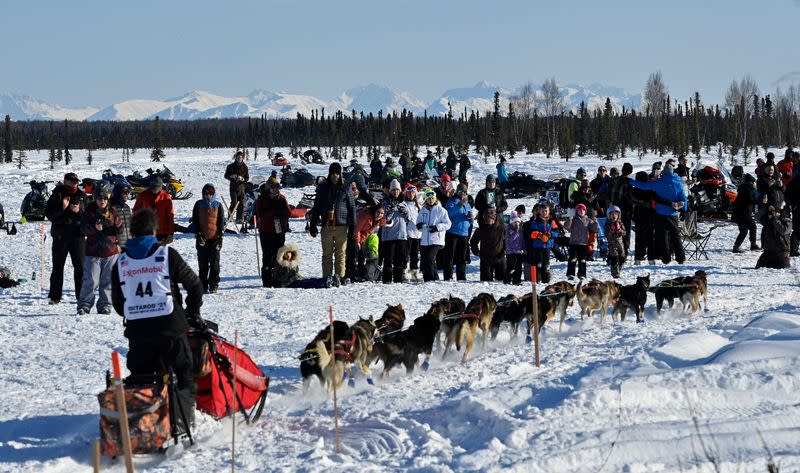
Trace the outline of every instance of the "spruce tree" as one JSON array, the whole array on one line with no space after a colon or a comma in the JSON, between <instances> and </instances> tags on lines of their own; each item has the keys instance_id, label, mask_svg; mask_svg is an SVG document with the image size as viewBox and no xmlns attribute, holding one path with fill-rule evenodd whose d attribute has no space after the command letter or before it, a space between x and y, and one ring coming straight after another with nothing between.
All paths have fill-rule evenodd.
<instances>
[{"instance_id":1,"label":"spruce tree","mask_svg":"<svg viewBox=\"0 0 800 473\"><path fill-rule=\"evenodd\" d=\"M568 162L568 160L575 154L575 145L571 128L568 120L567 120L562 112L559 120L561 124L558 141L559 155Z\"/></svg>"},{"instance_id":2,"label":"spruce tree","mask_svg":"<svg viewBox=\"0 0 800 473\"><path fill-rule=\"evenodd\" d=\"M607 97L601 120L601 147L600 151L602 156L609 160L611 159L617 147L616 144L617 137L615 128L613 108L609 97Z\"/></svg>"},{"instance_id":3,"label":"spruce tree","mask_svg":"<svg viewBox=\"0 0 800 473\"><path fill-rule=\"evenodd\" d=\"M155 162L159 162L166 156L162 148L162 141L161 128L160 121L158 116L156 116L154 122L154 147L150 155L151 161Z\"/></svg>"},{"instance_id":4,"label":"spruce tree","mask_svg":"<svg viewBox=\"0 0 800 473\"><path fill-rule=\"evenodd\" d=\"M93 161L93 157L92 153L93 149L93 141L91 133L90 133L88 138L87 147L87 157L86 157L88 165L92 165Z\"/></svg>"},{"instance_id":5,"label":"spruce tree","mask_svg":"<svg viewBox=\"0 0 800 473\"><path fill-rule=\"evenodd\" d=\"M16 164L18 169L22 169L23 167L27 167L27 155L25 149L24 137L21 132L17 138L17 153Z\"/></svg>"},{"instance_id":6,"label":"spruce tree","mask_svg":"<svg viewBox=\"0 0 800 473\"><path fill-rule=\"evenodd\" d=\"M49 141L49 155L50 169L54 169L54 164L57 158L57 155L55 149L55 144L53 128L53 124L52 120L49 124L48 143Z\"/></svg>"},{"instance_id":7,"label":"spruce tree","mask_svg":"<svg viewBox=\"0 0 800 473\"><path fill-rule=\"evenodd\" d=\"M512 159L513 159L518 146L517 133L517 128L513 102L509 100L509 107L508 116L506 121L508 125L507 127L506 140L506 150Z\"/></svg>"},{"instance_id":8,"label":"spruce tree","mask_svg":"<svg viewBox=\"0 0 800 473\"><path fill-rule=\"evenodd\" d=\"M492 115L489 145L489 154L494 155L496 154L498 146L498 142L500 130L500 94L496 91L494 95L494 110Z\"/></svg>"},{"instance_id":9,"label":"spruce tree","mask_svg":"<svg viewBox=\"0 0 800 473\"><path fill-rule=\"evenodd\" d=\"M72 158L71 154L69 150L69 131L68 120L64 119L64 159L65 165L70 165Z\"/></svg>"},{"instance_id":10,"label":"spruce tree","mask_svg":"<svg viewBox=\"0 0 800 473\"><path fill-rule=\"evenodd\" d=\"M5 115L5 121L4 158L4 162L11 163L13 159L12 143L11 124L11 120L9 115Z\"/></svg>"}]
</instances>

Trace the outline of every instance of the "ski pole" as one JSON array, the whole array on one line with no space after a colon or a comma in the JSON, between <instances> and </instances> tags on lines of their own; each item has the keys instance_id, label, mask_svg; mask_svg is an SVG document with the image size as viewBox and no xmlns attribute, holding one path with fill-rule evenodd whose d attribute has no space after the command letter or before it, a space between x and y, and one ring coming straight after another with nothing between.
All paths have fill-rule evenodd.
<instances>
[{"instance_id":1,"label":"ski pole","mask_svg":"<svg viewBox=\"0 0 800 473\"><path fill-rule=\"evenodd\" d=\"M255 229L255 233L256 239L255 239L257 258L257 273L259 277L262 277L261 259L260 255L259 240L259 231L256 222L256 215L253 215L253 224Z\"/></svg>"},{"instance_id":2,"label":"ski pole","mask_svg":"<svg viewBox=\"0 0 800 473\"><path fill-rule=\"evenodd\" d=\"M114 376L114 381L116 394L117 410L120 421L120 430L122 446L125 457L126 473L133 473L134 469L133 465L131 443L124 388L121 373L119 355L117 352L112 352L112 361Z\"/></svg>"}]
</instances>

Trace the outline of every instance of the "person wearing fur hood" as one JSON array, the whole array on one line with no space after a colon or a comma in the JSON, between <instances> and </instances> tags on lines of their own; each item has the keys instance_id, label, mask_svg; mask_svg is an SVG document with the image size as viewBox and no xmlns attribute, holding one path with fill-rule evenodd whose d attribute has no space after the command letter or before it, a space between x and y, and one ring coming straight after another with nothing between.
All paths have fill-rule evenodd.
<instances>
[{"instance_id":1,"label":"person wearing fur hood","mask_svg":"<svg viewBox=\"0 0 800 473\"><path fill-rule=\"evenodd\" d=\"M292 286L297 280L302 279L299 273L300 254L298 246L294 243L290 242L278 249L275 261L275 265L269 269L270 273L268 280L267 287L276 288L284 288Z\"/></svg>"},{"instance_id":2,"label":"person wearing fur hood","mask_svg":"<svg viewBox=\"0 0 800 473\"><path fill-rule=\"evenodd\" d=\"M199 278L202 284L204 292L216 294L219 283L220 265L220 254L222 246L225 223L224 209L219 201L215 200L216 190L213 184L207 183L202 187L202 198L195 203L192 214L192 220L196 233L196 245L199 267Z\"/></svg>"}]
</instances>

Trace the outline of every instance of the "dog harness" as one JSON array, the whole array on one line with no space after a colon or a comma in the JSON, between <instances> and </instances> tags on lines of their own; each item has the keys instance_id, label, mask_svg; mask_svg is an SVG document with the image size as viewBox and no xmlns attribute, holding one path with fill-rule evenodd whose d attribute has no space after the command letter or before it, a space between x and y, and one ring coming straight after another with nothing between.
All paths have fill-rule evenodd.
<instances>
[{"instance_id":1,"label":"dog harness","mask_svg":"<svg viewBox=\"0 0 800 473\"><path fill-rule=\"evenodd\" d=\"M174 305L169 274L168 248L161 246L150 256L143 259L133 259L124 253L119 257L117 262L121 288L124 298L124 315L127 320L135 320L167 316L173 312Z\"/></svg>"}]
</instances>

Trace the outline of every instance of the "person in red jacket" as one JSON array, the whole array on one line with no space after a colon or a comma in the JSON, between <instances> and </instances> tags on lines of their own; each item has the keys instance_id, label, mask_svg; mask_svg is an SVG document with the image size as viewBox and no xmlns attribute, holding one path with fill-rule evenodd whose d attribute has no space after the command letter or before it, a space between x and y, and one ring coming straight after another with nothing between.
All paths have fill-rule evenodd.
<instances>
[{"instance_id":1,"label":"person in red jacket","mask_svg":"<svg viewBox=\"0 0 800 473\"><path fill-rule=\"evenodd\" d=\"M149 190L141 193L137 196L133 210L133 214L144 208L149 208L154 210L157 216L157 238L162 245L172 243L174 232L174 211L172 198L168 192L163 189L163 180L159 177L155 177L152 181Z\"/></svg>"},{"instance_id":2,"label":"person in red jacket","mask_svg":"<svg viewBox=\"0 0 800 473\"><path fill-rule=\"evenodd\" d=\"M261 273L263 286L268 288L270 283L276 263L276 258L278 251L285 243L285 236L289 229L289 218L291 210L285 196L280 192L281 184L273 181L264 185L256 204L256 215L260 242L262 249L262 266Z\"/></svg>"},{"instance_id":3,"label":"person in red jacket","mask_svg":"<svg viewBox=\"0 0 800 473\"><path fill-rule=\"evenodd\" d=\"M781 181L785 187L791 181L793 174L793 170L794 164L792 158L792 152L791 148L786 151L785 158L777 163L777 168L780 174Z\"/></svg>"}]
</instances>

